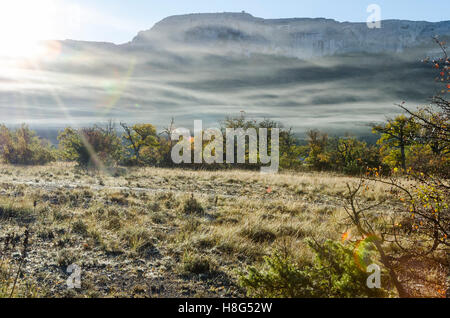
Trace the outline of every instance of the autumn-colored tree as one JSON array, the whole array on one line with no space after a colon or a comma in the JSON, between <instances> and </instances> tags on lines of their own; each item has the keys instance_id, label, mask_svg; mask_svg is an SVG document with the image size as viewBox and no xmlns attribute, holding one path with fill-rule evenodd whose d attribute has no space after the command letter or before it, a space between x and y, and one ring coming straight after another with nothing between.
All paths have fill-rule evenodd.
<instances>
[{"instance_id":1,"label":"autumn-colored tree","mask_svg":"<svg viewBox=\"0 0 450 318\"><path fill-rule=\"evenodd\" d=\"M241 116L231 117L226 117L224 121L222 123L222 128L223 132L227 128L236 128L234 129L240 128L244 129L255 128L257 127L257 121L255 120L248 120L244 111L242 111L240 115Z\"/></svg>"},{"instance_id":2,"label":"autumn-colored tree","mask_svg":"<svg viewBox=\"0 0 450 318\"><path fill-rule=\"evenodd\" d=\"M427 58L424 62L430 64L433 69L439 74L434 80L442 87L439 91L431 100L431 105L419 108L416 112L407 108L404 103L399 105L420 127L420 131L417 136L417 140L422 146L423 150L415 163L416 169L424 173L431 173L446 178L450 177L450 101L445 97L450 91L450 62L444 42L439 41L438 37L433 39L438 44L442 51L442 57L433 59Z\"/></svg>"},{"instance_id":3,"label":"autumn-colored tree","mask_svg":"<svg viewBox=\"0 0 450 318\"><path fill-rule=\"evenodd\" d=\"M24 124L14 130L10 130L4 125L0 125L0 154L2 158L6 163L28 165L41 164L45 164L54 160L55 160L54 151L48 141L38 137L35 132L31 130Z\"/></svg>"},{"instance_id":4,"label":"autumn-colored tree","mask_svg":"<svg viewBox=\"0 0 450 318\"><path fill-rule=\"evenodd\" d=\"M406 155L407 147L414 143L419 130L419 126L415 120L411 117L408 117L404 115L399 115L394 119L390 119L384 124L373 126L373 132L381 135L381 137L377 143L382 146L382 151L385 151L389 153L389 158L392 164L396 167L401 167L405 172L407 168L406 163Z\"/></svg>"},{"instance_id":5,"label":"autumn-colored tree","mask_svg":"<svg viewBox=\"0 0 450 318\"><path fill-rule=\"evenodd\" d=\"M342 137L340 138L335 138L330 141L331 146L329 150L330 154L330 160L331 170L342 172L348 174L356 175L363 174L367 168L382 167L382 161L378 147L374 146L369 146L366 142L358 140L354 137Z\"/></svg>"},{"instance_id":6,"label":"autumn-colored tree","mask_svg":"<svg viewBox=\"0 0 450 318\"><path fill-rule=\"evenodd\" d=\"M125 132L123 137L128 144L128 147L133 153L131 160L138 164L149 163L154 160L157 153L157 149L160 143L156 129L153 125L149 124L137 124L129 127L124 123L120 123Z\"/></svg>"},{"instance_id":7,"label":"autumn-colored tree","mask_svg":"<svg viewBox=\"0 0 450 318\"><path fill-rule=\"evenodd\" d=\"M122 145L119 137L117 136L114 124L110 122L107 126L101 127L96 125L92 127L79 129L67 128L58 135L59 145L61 157L66 160L72 160L77 162L81 167L96 168L96 169L106 165L107 166L115 165L121 161L123 153Z\"/></svg>"},{"instance_id":8,"label":"autumn-colored tree","mask_svg":"<svg viewBox=\"0 0 450 318\"><path fill-rule=\"evenodd\" d=\"M308 140L308 145L310 150L308 155L307 162L312 165L313 168L319 170L325 170L329 169L330 165L330 161L329 154L327 154L326 149L328 145L329 140L328 135L317 130L311 130L307 132Z\"/></svg>"},{"instance_id":9,"label":"autumn-colored tree","mask_svg":"<svg viewBox=\"0 0 450 318\"><path fill-rule=\"evenodd\" d=\"M371 169L356 188L350 189L347 198L350 222L357 227L361 235L376 237L377 248L380 252L380 256L387 261L382 263L390 270L393 281L400 295L410 295L411 289L407 288L412 282L398 279L398 270L402 271L404 276L410 276L419 270L404 264L417 264L424 261L427 266L438 263L437 268L444 269L449 267L450 257L450 189L448 168L441 164L434 166L435 160L449 160L449 103L444 97L446 90L444 89L432 99L432 105L412 112L403 103L399 106L408 113L409 117L402 116L373 131L382 133L381 145L391 147L409 149L409 168L405 163L405 157L401 165L403 169L394 168L392 173L388 178L381 176L379 169ZM377 213L376 208L384 202L375 203L370 206L358 207L364 205L362 198L355 200L365 191L370 191L372 182L387 185L390 193L397 197L401 205L389 213ZM450 64L443 42L436 41L445 53L443 58L431 60L433 66L440 74L438 82L448 85L448 69ZM440 285L437 291L440 297L450 294L450 281L440 281L435 284ZM385 250L386 245L391 246Z\"/></svg>"},{"instance_id":10,"label":"autumn-colored tree","mask_svg":"<svg viewBox=\"0 0 450 318\"><path fill-rule=\"evenodd\" d=\"M435 80L445 86L440 92L431 99L431 106L421 108L417 111L411 111L403 103L399 106L408 113L420 129L419 137L422 153L428 148L432 156L426 163L409 168L406 172L406 180L397 178L384 182L399 189L408 213L413 221L413 229L417 234L417 244L411 244L407 247L398 245L404 250L412 251L417 254L430 254L441 249L446 250L448 261L450 261L449 249L450 245L448 238L450 234L450 193L449 174L450 152L450 102L444 97L448 91L446 85L450 84L450 63L444 42L440 42L438 38L433 38L442 50L443 54L441 58L425 60L440 74ZM427 240L430 244L423 244Z\"/></svg>"},{"instance_id":11,"label":"autumn-colored tree","mask_svg":"<svg viewBox=\"0 0 450 318\"><path fill-rule=\"evenodd\" d=\"M227 117L222 123L222 134L225 135L226 129L230 128L235 129L242 129L245 131L249 129L255 129L256 133L256 141L259 142L259 128L267 129L267 142L268 152L271 153L271 143L272 129L279 129L279 140L280 162L280 168L289 169L294 169L299 167L303 163L300 161L301 153L301 147L298 146L297 141L293 133L292 129L288 129L278 122L267 118L261 121L247 119L244 111L239 116L233 117ZM259 160L257 164L251 164L247 163L242 166L246 168L256 168L260 166ZM249 156L248 149L246 149L245 160L249 163ZM224 153L226 156L226 150L224 147ZM236 148L235 150L235 156L237 155Z\"/></svg>"}]
</instances>

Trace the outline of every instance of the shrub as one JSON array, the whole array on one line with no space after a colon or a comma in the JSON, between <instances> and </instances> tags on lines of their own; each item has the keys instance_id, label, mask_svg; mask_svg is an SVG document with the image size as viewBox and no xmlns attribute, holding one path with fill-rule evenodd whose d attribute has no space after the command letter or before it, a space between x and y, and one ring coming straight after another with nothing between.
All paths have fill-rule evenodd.
<instances>
[{"instance_id":1,"label":"shrub","mask_svg":"<svg viewBox=\"0 0 450 318\"><path fill-rule=\"evenodd\" d=\"M14 220L21 223L29 223L35 220L35 215L32 209L26 206L19 204L5 203L1 202L0 205L0 219L7 219Z\"/></svg>"},{"instance_id":2,"label":"shrub","mask_svg":"<svg viewBox=\"0 0 450 318\"><path fill-rule=\"evenodd\" d=\"M143 228L138 228L128 227L122 231L121 236L122 239L131 250L132 252L136 253L141 256L148 257L152 255L156 250L154 243L154 239L151 233L147 230Z\"/></svg>"},{"instance_id":3,"label":"shrub","mask_svg":"<svg viewBox=\"0 0 450 318\"><path fill-rule=\"evenodd\" d=\"M73 250L67 249L63 249L58 253L57 260L58 265L64 268L72 264L77 260L77 256L74 252Z\"/></svg>"},{"instance_id":4,"label":"shrub","mask_svg":"<svg viewBox=\"0 0 450 318\"><path fill-rule=\"evenodd\" d=\"M113 216L113 217L109 219L108 223L107 228L111 230L119 230L122 226L122 224L120 218L117 216Z\"/></svg>"},{"instance_id":5,"label":"shrub","mask_svg":"<svg viewBox=\"0 0 450 318\"><path fill-rule=\"evenodd\" d=\"M184 213L189 214L202 214L204 213L204 209L202 205L197 201L193 195L184 203L183 209Z\"/></svg>"},{"instance_id":6,"label":"shrub","mask_svg":"<svg viewBox=\"0 0 450 318\"><path fill-rule=\"evenodd\" d=\"M77 234L84 235L86 235L88 232L88 228L86 224L81 220L78 220L74 222L72 226L72 231Z\"/></svg>"},{"instance_id":7,"label":"shrub","mask_svg":"<svg viewBox=\"0 0 450 318\"><path fill-rule=\"evenodd\" d=\"M128 205L128 202L127 195L123 193L117 192L119 193L114 193L110 195L110 201L115 204L124 206Z\"/></svg>"},{"instance_id":8,"label":"shrub","mask_svg":"<svg viewBox=\"0 0 450 318\"><path fill-rule=\"evenodd\" d=\"M251 240L256 243L273 242L276 238L276 234L272 231L268 229L262 227L256 226L252 226L241 231L241 235L245 236Z\"/></svg>"},{"instance_id":9,"label":"shrub","mask_svg":"<svg viewBox=\"0 0 450 318\"><path fill-rule=\"evenodd\" d=\"M184 274L205 274L213 272L215 269L215 265L208 257L196 255L196 254L185 253L182 260L182 270Z\"/></svg>"},{"instance_id":10,"label":"shrub","mask_svg":"<svg viewBox=\"0 0 450 318\"><path fill-rule=\"evenodd\" d=\"M159 203L157 202L153 202L149 204L148 207L151 210L149 211L155 212L159 212L161 209L161 207Z\"/></svg>"},{"instance_id":11,"label":"shrub","mask_svg":"<svg viewBox=\"0 0 450 318\"><path fill-rule=\"evenodd\" d=\"M247 275L241 274L240 279L241 285L246 288L249 296L282 298L286 297L293 298L326 297L380 297L385 295L385 291L381 289L371 289L366 286L367 274L356 265L353 256L353 249L332 241L328 241L322 245L308 242L309 246L314 250L316 257L314 265L308 265L301 268L289 256L276 253L270 257L265 257L265 268L261 269L250 267Z\"/></svg>"}]
</instances>

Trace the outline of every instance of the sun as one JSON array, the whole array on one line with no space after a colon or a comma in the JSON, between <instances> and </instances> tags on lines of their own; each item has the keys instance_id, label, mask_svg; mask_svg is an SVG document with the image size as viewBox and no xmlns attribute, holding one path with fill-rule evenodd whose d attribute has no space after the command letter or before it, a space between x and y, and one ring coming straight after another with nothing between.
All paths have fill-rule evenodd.
<instances>
[{"instance_id":1,"label":"sun","mask_svg":"<svg viewBox=\"0 0 450 318\"><path fill-rule=\"evenodd\" d=\"M55 17L56 11L56 0L17 0L11 1L0 1L0 57L7 57L17 58L28 57L33 57L39 53L39 41L51 39L56 35Z\"/></svg>"}]
</instances>

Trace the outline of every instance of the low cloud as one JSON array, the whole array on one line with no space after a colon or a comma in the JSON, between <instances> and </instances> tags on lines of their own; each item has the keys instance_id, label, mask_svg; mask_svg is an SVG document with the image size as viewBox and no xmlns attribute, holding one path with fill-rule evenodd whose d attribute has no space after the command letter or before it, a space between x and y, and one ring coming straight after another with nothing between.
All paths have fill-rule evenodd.
<instances>
[{"instance_id":1,"label":"low cloud","mask_svg":"<svg viewBox=\"0 0 450 318\"><path fill-rule=\"evenodd\" d=\"M202 119L209 125L213 125L229 115L236 115L243 111L256 118L271 118L278 120L300 132L310 128L367 131L367 123L381 120L400 111L394 104L406 100L413 106L425 103L436 88L433 83L433 71L421 64L416 56L380 54L326 57L308 60L267 55L238 56L218 55L211 52L163 52L156 50L141 51L128 47L94 46L82 43L65 42L60 55L54 60L39 64L37 68L16 67L0 77L0 109L5 123L29 122L38 125L51 125L59 127L75 123L82 125L113 119L130 122L151 122L162 128L175 116L176 124L191 127L193 119Z\"/></svg>"}]
</instances>

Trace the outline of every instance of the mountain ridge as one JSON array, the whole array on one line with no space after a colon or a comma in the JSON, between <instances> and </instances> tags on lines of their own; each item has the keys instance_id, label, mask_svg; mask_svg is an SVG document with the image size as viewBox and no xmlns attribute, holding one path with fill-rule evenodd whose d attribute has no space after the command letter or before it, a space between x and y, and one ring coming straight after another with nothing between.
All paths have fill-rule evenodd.
<instances>
[{"instance_id":1,"label":"mountain ridge","mask_svg":"<svg viewBox=\"0 0 450 318\"><path fill-rule=\"evenodd\" d=\"M425 46L431 46L430 39L434 36L450 36L450 21L435 22L400 20L383 20L381 29L369 29L365 23L359 22L339 22L333 19L321 18L300 18L266 19L255 17L247 13L201 13L173 16L168 17L155 24L151 29L139 32L131 41L123 46L144 46L175 47L180 45L194 47L198 46L219 47L226 50L248 54L257 53L278 54L291 57L306 58L356 52L378 53L383 52L401 52L406 49Z\"/></svg>"},{"instance_id":2,"label":"mountain ridge","mask_svg":"<svg viewBox=\"0 0 450 318\"><path fill-rule=\"evenodd\" d=\"M355 53L400 53L407 49L416 48L424 49L428 52L435 50L431 38L436 35L445 38L450 37L450 20L436 22L390 19L381 21L382 29L369 29L365 22L341 22L327 18L288 18L266 19L254 16L248 13L225 12L223 13L197 13L169 16L156 23L150 29L141 31L129 42L121 44L106 42L65 40L60 42L72 47L87 45L93 46L97 45L101 48L149 49L158 48L162 50L175 51L180 47L195 49L203 48L212 49L217 53L222 50L245 55L259 53L301 58L310 58L340 54Z\"/></svg>"}]
</instances>

